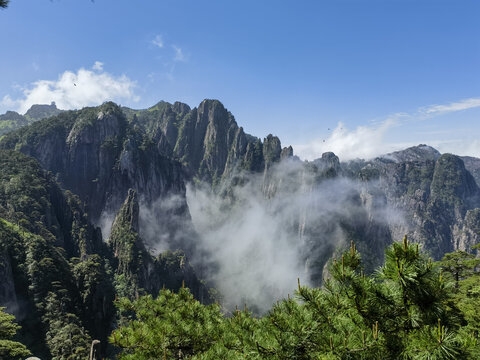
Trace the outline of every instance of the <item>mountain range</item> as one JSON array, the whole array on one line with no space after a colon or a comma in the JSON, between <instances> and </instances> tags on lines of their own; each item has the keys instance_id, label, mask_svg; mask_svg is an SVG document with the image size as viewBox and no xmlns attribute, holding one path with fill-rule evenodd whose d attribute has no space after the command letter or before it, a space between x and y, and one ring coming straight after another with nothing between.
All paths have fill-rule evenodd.
<instances>
[{"instance_id":1,"label":"mountain range","mask_svg":"<svg viewBox=\"0 0 480 360\"><path fill-rule=\"evenodd\" d=\"M383 262L384 247L406 235L419 244L436 259L453 250L470 250L480 239L480 159L440 153L432 147L423 144L368 160L361 159L344 162L331 152L313 161L301 161L290 147L282 147L279 137L269 135L262 139L245 133L233 116L218 100L204 100L194 109L185 104L161 102L147 109L135 110L108 102L99 106L70 111L58 110L55 105L34 105L24 116L12 111L0 116L0 304L16 316L22 326L20 338L38 357L47 358L64 350L57 345L94 338L101 340L103 353L108 354L107 337L116 324L114 298L122 296L133 298L146 293L155 295L163 286L175 290L185 285L204 303L220 301L226 309L246 301L259 314L295 286L297 276L313 286L319 286L327 275L326 264L333 255L353 240L364 257L367 271L372 271Z\"/></svg>"}]
</instances>

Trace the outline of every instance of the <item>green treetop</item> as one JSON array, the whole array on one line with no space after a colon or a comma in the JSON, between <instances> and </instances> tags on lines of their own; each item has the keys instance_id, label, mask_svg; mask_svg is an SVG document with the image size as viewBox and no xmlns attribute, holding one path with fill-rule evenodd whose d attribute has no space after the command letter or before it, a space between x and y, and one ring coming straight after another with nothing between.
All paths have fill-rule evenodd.
<instances>
[{"instance_id":1,"label":"green treetop","mask_svg":"<svg viewBox=\"0 0 480 360\"><path fill-rule=\"evenodd\" d=\"M277 360L284 359L363 360L478 359L480 355L475 330L479 323L477 318L469 317L455 305L455 288L452 280L442 275L441 267L435 263L405 237L403 241L387 247L385 264L370 276L364 274L360 255L354 244L330 263L329 276L320 289L300 285L294 295L276 303L268 313L258 319L247 309L224 316L217 305L204 306L194 299L187 289L182 288L178 294L163 290L156 300L150 296L142 297L132 302L123 298L117 305L125 316L119 329L113 332L110 341L122 348L121 359L266 359ZM468 306L472 307L478 300L479 286L470 289L473 293ZM469 318L472 322L471 327L465 325Z\"/></svg>"},{"instance_id":2,"label":"green treetop","mask_svg":"<svg viewBox=\"0 0 480 360\"><path fill-rule=\"evenodd\" d=\"M12 315L4 312L5 307L0 307L0 359L9 359L14 360L23 358L27 356L31 355L30 351L22 344L16 341L12 340L20 326L14 323L15 317Z\"/></svg>"}]
</instances>

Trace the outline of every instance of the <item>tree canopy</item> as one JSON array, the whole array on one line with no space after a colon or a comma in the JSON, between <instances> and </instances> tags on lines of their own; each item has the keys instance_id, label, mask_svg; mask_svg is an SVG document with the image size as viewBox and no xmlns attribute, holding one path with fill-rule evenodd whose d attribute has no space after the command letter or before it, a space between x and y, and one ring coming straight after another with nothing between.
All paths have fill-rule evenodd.
<instances>
[{"instance_id":1,"label":"tree canopy","mask_svg":"<svg viewBox=\"0 0 480 360\"><path fill-rule=\"evenodd\" d=\"M405 238L403 242L393 244L387 248L385 264L369 277L363 273L361 257L354 244L329 265L330 276L321 289L299 285L294 295L276 303L268 313L258 318L245 307L226 316L218 305L203 305L196 301L187 289L183 288L176 294L168 290L162 290L157 298L146 296L132 301L125 299L117 300L117 306L123 316L119 328L113 332L110 341L121 349L120 359L220 359L393 359L475 359L480 357L480 350L477 343L479 322L474 312L465 314L455 304L457 294L454 281L443 274L441 263L435 263L419 249L418 244L412 244ZM461 285L461 290L473 296L464 305L473 311L472 299L477 297L477 285Z\"/></svg>"},{"instance_id":2,"label":"tree canopy","mask_svg":"<svg viewBox=\"0 0 480 360\"><path fill-rule=\"evenodd\" d=\"M31 355L30 351L22 344L14 340L17 330L21 327L14 322L15 317L12 315L5 312L4 313L5 307L0 307L0 359L11 359L13 360L22 358Z\"/></svg>"}]
</instances>

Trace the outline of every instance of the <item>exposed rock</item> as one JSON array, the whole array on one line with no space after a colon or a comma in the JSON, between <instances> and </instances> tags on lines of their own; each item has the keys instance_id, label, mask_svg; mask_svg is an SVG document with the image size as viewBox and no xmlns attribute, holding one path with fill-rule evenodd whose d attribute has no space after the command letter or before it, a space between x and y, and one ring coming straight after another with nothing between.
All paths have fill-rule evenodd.
<instances>
[{"instance_id":1,"label":"exposed rock","mask_svg":"<svg viewBox=\"0 0 480 360\"><path fill-rule=\"evenodd\" d=\"M145 292L156 295L162 287L178 290L184 284L189 287L198 299L208 302L207 290L197 277L188 262L184 253L180 251L173 252L169 251L162 253L156 257L150 254L138 233L139 211L139 206L136 193L133 189L129 189L128 194L114 221L109 242L115 260L117 291L120 295L133 298Z\"/></svg>"},{"instance_id":2,"label":"exposed rock","mask_svg":"<svg viewBox=\"0 0 480 360\"><path fill-rule=\"evenodd\" d=\"M30 120L35 121L36 121L49 117L54 116L62 112L62 110L58 109L54 101L50 105L46 104L36 104L31 106L29 110L25 113L25 117Z\"/></svg>"},{"instance_id":3,"label":"exposed rock","mask_svg":"<svg viewBox=\"0 0 480 360\"><path fill-rule=\"evenodd\" d=\"M327 152L322 154L322 157L313 161L313 163L317 168L320 173L320 175L326 178L330 178L335 177L340 174L340 162L338 157L332 152Z\"/></svg>"},{"instance_id":4,"label":"exposed rock","mask_svg":"<svg viewBox=\"0 0 480 360\"><path fill-rule=\"evenodd\" d=\"M404 162L419 161L436 160L442 155L437 150L430 146L423 144L419 144L421 145L411 147L404 150L394 152L381 156L381 158L388 159L392 160L396 162Z\"/></svg>"},{"instance_id":5,"label":"exposed rock","mask_svg":"<svg viewBox=\"0 0 480 360\"><path fill-rule=\"evenodd\" d=\"M401 238L402 233L408 233L410 238L423 244L426 250L430 252L436 259L441 258L445 253L459 249L468 249L479 240L469 228L465 219L468 211L469 217L468 225L473 223L472 211L480 205L480 192L473 177L465 167L461 158L455 155L447 154L440 155L435 149L425 145L421 145L383 156L368 162L363 161L351 162L342 164L342 171L350 176L371 180L378 179L379 189L386 195L387 203L400 214L407 221L402 225L390 226L390 230L394 238Z\"/></svg>"},{"instance_id":6,"label":"exposed rock","mask_svg":"<svg viewBox=\"0 0 480 360\"><path fill-rule=\"evenodd\" d=\"M117 211L124 199L129 188L135 188L144 202L150 203L169 193L185 193L183 169L179 163L164 156L162 148L156 147L154 143L145 139L142 133L130 127L120 109L112 103L107 103L97 108L86 108L80 111L65 113L56 118L48 119L46 123L35 123L25 131L21 131L5 139L0 146L4 148L17 148L24 153L37 158L43 167L56 175L63 187L72 191L86 204L91 221L98 222L102 213L113 213Z\"/></svg>"},{"instance_id":7,"label":"exposed rock","mask_svg":"<svg viewBox=\"0 0 480 360\"><path fill-rule=\"evenodd\" d=\"M471 173L475 180L478 186L480 186L480 159L475 157L463 156L461 158L465 164L465 168Z\"/></svg>"},{"instance_id":8,"label":"exposed rock","mask_svg":"<svg viewBox=\"0 0 480 360\"><path fill-rule=\"evenodd\" d=\"M281 154L282 150L280 141L278 137L269 134L264 140L263 147L263 156L265 164L266 169L274 163L279 161Z\"/></svg>"},{"instance_id":9,"label":"exposed rock","mask_svg":"<svg viewBox=\"0 0 480 360\"><path fill-rule=\"evenodd\" d=\"M284 159L293 157L293 150L292 146L288 146L290 147L284 147L281 152L281 159Z\"/></svg>"}]
</instances>

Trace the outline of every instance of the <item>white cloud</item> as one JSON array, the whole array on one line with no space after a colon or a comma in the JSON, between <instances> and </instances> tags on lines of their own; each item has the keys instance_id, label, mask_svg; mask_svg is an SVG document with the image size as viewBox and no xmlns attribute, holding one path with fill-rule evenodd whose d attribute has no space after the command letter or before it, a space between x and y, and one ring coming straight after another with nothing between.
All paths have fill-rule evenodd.
<instances>
[{"instance_id":1,"label":"white cloud","mask_svg":"<svg viewBox=\"0 0 480 360\"><path fill-rule=\"evenodd\" d=\"M173 48L175 52L174 61L180 62L184 62L186 61L186 57L183 51L180 47L173 45L172 44L172 48Z\"/></svg>"},{"instance_id":2,"label":"white cloud","mask_svg":"<svg viewBox=\"0 0 480 360\"><path fill-rule=\"evenodd\" d=\"M397 122L392 119L388 119L379 125L371 126L359 126L353 130L348 130L344 124L339 122L337 126L328 137L316 139L306 144L294 145L295 153L302 159L312 160L319 157L325 152L332 151L343 161L359 158L369 159L379 155L396 149L395 145L390 145L385 142L385 135Z\"/></svg>"},{"instance_id":3,"label":"white cloud","mask_svg":"<svg viewBox=\"0 0 480 360\"><path fill-rule=\"evenodd\" d=\"M160 48L162 48L164 47L164 43L162 35L156 35L154 39L152 40L152 44Z\"/></svg>"},{"instance_id":4,"label":"white cloud","mask_svg":"<svg viewBox=\"0 0 480 360\"><path fill-rule=\"evenodd\" d=\"M103 71L103 65L105 64L99 61L95 61L94 66L93 64L92 69L99 71Z\"/></svg>"},{"instance_id":5,"label":"white cloud","mask_svg":"<svg viewBox=\"0 0 480 360\"><path fill-rule=\"evenodd\" d=\"M436 130L422 134L427 138L431 135L444 135L443 139L412 141L412 140L393 143L387 141L386 136L393 127L403 127L403 134L419 133L414 124L421 121L430 120L444 114L480 107L480 98L469 98L447 104L433 105L422 107L412 113L398 113L391 115L383 121L364 126L359 126L353 130L348 130L344 124L339 123L332 133L304 144L293 145L295 152L301 159L312 160L319 157L325 152L332 151L343 161L359 158L367 159L371 158L421 143L427 143L442 152L448 152L456 154L480 157L480 141L464 139L445 139L451 132L444 129Z\"/></svg>"},{"instance_id":6,"label":"white cloud","mask_svg":"<svg viewBox=\"0 0 480 360\"><path fill-rule=\"evenodd\" d=\"M13 100L10 96L11 95L5 95L0 103L1 106L7 109L13 109L18 105L17 101Z\"/></svg>"},{"instance_id":7,"label":"white cloud","mask_svg":"<svg viewBox=\"0 0 480 360\"><path fill-rule=\"evenodd\" d=\"M4 96L2 100L1 105L10 109L15 108L19 113L24 113L34 104L50 104L53 100L60 109L75 109L87 106L98 105L105 101L112 101L129 100L138 101L139 98L134 93L135 82L130 79L125 75L115 76L100 69L102 64L96 61L94 68L98 68L96 72L82 68L76 72L66 71L58 76L58 80L40 80L33 83L23 91L24 98L13 99L8 95Z\"/></svg>"},{"instance_id":8,"label":"white cloud","mask_svg":"<svg viewBox=\"0 0 480 360\"><path fill-rule=\"evenodd\" d=\"M464 110L480 107L480 98L467 98L469 99L464 99L457 102L453 102L449 104L443 105L433 105L420 109L420 112L431 115L440 115L440 114L452 112Z\"/></svg>"},{"instance_id":9,"label":"white cloud","mask_svg":"<svg viewBox=\"0 0 480 360\"><path fill-rule=\"evenodd\" d=\"M442 153L450 153L461 156L470 156L480 158L480 140L474 139L454 139L452 140L433 142L430 144Z\"/></svg>"}]
</instances>

